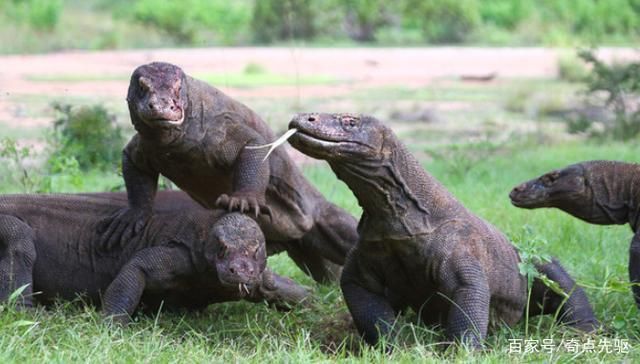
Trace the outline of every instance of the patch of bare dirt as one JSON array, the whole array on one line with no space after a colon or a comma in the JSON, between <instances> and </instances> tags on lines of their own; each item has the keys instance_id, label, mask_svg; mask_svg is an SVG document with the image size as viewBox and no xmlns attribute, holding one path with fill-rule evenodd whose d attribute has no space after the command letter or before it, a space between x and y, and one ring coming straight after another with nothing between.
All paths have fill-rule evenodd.
<instances>
[{"instance_id":1,"label":"patch of bare dirt","mask_svg":"<svg viewBox=\"0 0 640 364\"><path fill-rule=\"evenodd\" d=\"M126 113L125 97L128 81L107 80L116 76L129 75L138 65L154 61L166 61L178 64L188 73L240 73L250 63L258 64L270 72L294 78L307 75L323 75L339 81L331 84L242 88L221 87L224 91L237 98L293 99L302 100L315 97L341 97L355 91L365 91L371 88L389 86L418 87L430 84L434 80L448 77L456 79L463 75L496 74L497 79L513 77L555 77L558 51L552 49L536 48L470 48L442 47L436 48L234 48L174 49L90 52L67 52L38 55L20 55L0 56L0 125L21 126L42 124L41 114L13 112L21 107L15 105L32 96L55 99L62 97L92 97L122 100L122 113ZM634 57L633 49L604 49L600 53L605 59ZM46 77L67 77L71 75L105 77L105 81L74 81L46 80ZM451 104L442 107L464 107Z\"/></svg>"}]
</instances>

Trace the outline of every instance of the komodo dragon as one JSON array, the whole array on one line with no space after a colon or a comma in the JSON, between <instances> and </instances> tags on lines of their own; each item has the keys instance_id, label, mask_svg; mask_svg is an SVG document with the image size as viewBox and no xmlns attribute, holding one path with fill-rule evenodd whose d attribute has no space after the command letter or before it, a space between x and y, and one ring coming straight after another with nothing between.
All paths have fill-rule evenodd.
<instances>
[{"instance_id":1,"label":"komodo dragon","mask_svg":"<svg viewBox=\"0 0 640 364\"><path fill-rule=\"evenodd\" d=\"M636 304L640 309L640 248L640 165L636 164L613 161L589 161L571 165L564 168L552 171L541 176L516 186L510 193L510 198L514 206L530 209L545 207L555 207L588 223L605 225L618 224L629 224L634 234L630 245L628 270Z\"/></svg>"},{"instance_id":2,"label":"komodo dragon","mask_svg":"<svg viewBox=\"0 0 640 364\"><path fill-rule=\"evenodd\" d=\"M519 255L503 234L494 227L469 211L448 192L437 180L427 173L388 127L373 117L363 115L322 113L318 114L297 114L288 127L298 129L289 141L295 148L312 157L326 160L339 179L345 182L354 194L363 210L358 229L360 240L349 255L341 279L342 292L357 328L367 343L375 344L381 336L389 333L396 314L408 306L414 309L427 324L444 323L447 334L453 340L479 348L487 333L489 321L513 324L520 319L526 306L527 296L526 278L519 273ZM578 287L556 260L549 263L537 265L537 269L556 282L570 297L565 301L536 278L533 284L530 315L559 312L559 320L581 330L590 331L598 325L584 291Z\"/></svg>"},{"instance_id":3,"label":"komodo dragon","mask_svg":"<svg viewBox=\"0 0 640 364\"><path fill-rule=\"evenodd\" d=\"M120 242L112 236L126 238L147 219L153 205L159 174L163 174L207 209L219 206L244 212L268 212L259 215L258 222L266 237L268 249L272 251L286 250L296 264L320 282L337 279L339 265L343 264L347 253L357 241L357 220L344 210L326 200L304 177L291 160L284 149L278 149L263 163L266 149L254 149L246 147L262 145L275 139L267 124L254 112L210 85L186 75L181 68L167 63L155 62L138 67L132 74L127 98L131 119L137 133L124 149L122 167L130 207L119 212L100 229L104 232L104 244L107 248Z\"/></svg>"},{"instance_id":4,"label":"komodo dragon","mask_svg":"<svg viewBox=\"0 0 640 364\"><path fill-rule=\"evenodd\" d=\"M256 223L246 215L218 210L184 210L177 212L170 209L155 211L139 233L133 236L128 244L107 254L98 251L99 236L95 226L105 217L126 205L126 201L117 201L98 194L92 195L0 195L0 301L4 301L18 288L28 284L19 301L23 306L32 307L34 300L47 304L55 298L71 299L83 294L91 303L102 304L104 314L125 323L141 302L148 307L158 307L162 301L167 309L181 308L194 309L203 308L211 303L244 299L252 301L266 300L278 306L297 303L308 295L307 290L284 277L280 277L266 269L266 249L263 235Z\"/></svg>"}]
</instances>

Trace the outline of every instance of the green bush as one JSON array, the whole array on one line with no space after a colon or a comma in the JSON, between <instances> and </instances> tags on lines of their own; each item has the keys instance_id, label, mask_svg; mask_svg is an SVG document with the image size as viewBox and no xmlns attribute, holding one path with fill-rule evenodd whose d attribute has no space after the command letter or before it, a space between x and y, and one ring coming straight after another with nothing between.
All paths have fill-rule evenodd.
<instances>
[{"instance_id":1,"label":"green bush","mask_svg":"<svg viewBox=\"0 0 640 364\"><path fill-rule=\"evenodd\" d=\"M241 41L241 36L247 32L250 19L250 4L246 1L204 0L137 0L132 7L132 12L134 19L157 27L176 37L181 41L190 44L200 43L211 39L204 39L210 32L218 43L233 44Z\"/></svg>"},{"instance_id":2,"label":"green bush","mask_svg":"<svg viewBox=\"0 0 640 364\"><path fill-rule=\"evenodd\" d=\"M54 29L58 22L63 9L63 5L62 0L16 0L6 1L0 2L0 11L5 12L10 21L20 24L27 24L33 28L39 30L49 30Z\"/></svg>"},{"instance_id":3,"label":"green bush","mask_svg":"<svg viewBox=\"0 0 640 364\"><path fill-rule=\"evenodd\" d=\"M534 3L530 1L498 0L481 1L480 2L479 11L483 22L487 24L492 24L499 28L510 30L515 28L524 20L533 13L535 7Z\"/></svg>"},{"instance_id":4,"label":"green bush","mask_svg":"<svg viewBox=\"0 0 640 364\"><path fill-rule=\"evenodd\" d=\"M596 120L591 118L580 117L576 119L567 118L567 123L570 131L589 131L592 136L603 138L610 138L618 140L629 140L637 137L640 133L640 62L619 63L607 64L598 59L592 51L581 51L578 56L591 66L591 71L585 81L587 95L591 98L588 102L599 102L599 107L613 114L612 120L605 121L600 128L594 128Z\"/></svg>"},{"instance_id":5,"label":"green bush","mask_svg":"<svg viewBox=\"0 0 640 364\"><path fill-rule=\"evenodd\" d=\"M480 15L477 0L406 0L406 5L404 15L408 21L421 29L426 40L435 43L457 43L465 41L473 30L480 25Z\"/></svg>"},{"instance_id":6,"label":"green bush","mask_svg":"<svg viewBox=\"0 0 640 364\"><path fill-rule=\"evenodd\" d=\"M342 11L344 15L348 36L352 39L357 41L370 42L375 40L375 34L377 30L388 22L387 17L388 13L393 6L388 1L380 0L339 0L338 5L342 7Z\"/></svg>"},{"instance_id":7,"label":"green bush","mask_svg":"<svg viewBox=\"0 0 640 364\"><path fill-rule=\"evenodd\" d=\"M315 27L313 6L314 0L259 0L254 3L253 15L251 25L254 40L259 43L270 43L278 40L297 39L309 39L313 38L316 32Z\"/></svg>"},{"instance_id":8,"label":"green bush","mask_svg":"<svg viewBox=\"0 0 640 364\"><path fill-rule=\"evenodd\" d=\"M0 161L2 161L6 169L0 180L10 183L13 188L13 192L30 193L49 193L60 191L60 185L69 185L73 187L78 188L83 185L83 180L77 160L72 156L67 156L51 157L47 162L48 170L44 170L37 165L38 155L30 146L19 146L15 140L10 138L5 138L0 141Z\"/></svg>"},{"instance_id":9,"label":"green bush","mask_svg":"<svg viewBox=\"0 0 640 364\"><path fill-rule=\"evenodd\" d=\"M80 168L85 171L93 168L105 170L112 169L121 161L121 151L125 142L121 129L115 122L115 118L102 105L86 106L75 108L70 105L54 104L53 106L60 116L55 122L52 145L53 151L49 160L49 167L55 165L53 161L62 160L66 157L72 157L76 159Z\"/></svg>"},{"instance_id":10,"label":"green bush","mask_svg":"<svg viewBox=\"0 0 640 364\"><path fill-rule=\"evenodd\" d=\"M575 56L564 55L560 57L558 61L558 79L571 82L583 82L588 76L588 70L583 60L580 59Z\"/></svg>"}]
</instances>

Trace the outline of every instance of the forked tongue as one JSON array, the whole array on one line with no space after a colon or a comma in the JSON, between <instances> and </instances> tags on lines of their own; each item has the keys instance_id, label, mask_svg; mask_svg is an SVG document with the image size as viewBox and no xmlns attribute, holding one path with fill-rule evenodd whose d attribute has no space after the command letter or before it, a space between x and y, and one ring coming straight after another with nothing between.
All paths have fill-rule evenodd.
<instances>
[{"instance_id":1,"label":"forked tongue","mask_svg":"<svg viewBox=\"0 0 640 364\"><path fill-rule=\"evenodd\" d=\"M255 146L246 146L245 149L260 149L270 147L270 148L265 156L262 161L264 162L273 151L274 150L288 140L291 136L297 132L297 128L293 128L286 131L283 135L273 142L267 144Z\"/></svg>"}]
</instances>

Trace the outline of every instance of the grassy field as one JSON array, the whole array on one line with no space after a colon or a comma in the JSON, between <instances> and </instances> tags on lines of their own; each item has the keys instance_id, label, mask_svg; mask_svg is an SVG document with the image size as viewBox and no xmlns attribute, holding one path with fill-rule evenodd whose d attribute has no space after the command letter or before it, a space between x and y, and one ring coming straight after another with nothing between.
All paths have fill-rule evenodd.
<instances>
[{"instance_id":1,"label":"grassy field","mask_svg":"<svg viewBox=\"0 0 640 364\"><path fill-rule=\"evenodd\" d=\"M510 205L507 194L516 184L552 169L588 159L611 159L638 162L640 143L596 143L566 134L562 123L541 117L543 110L558 102L543 97L556 96L561 104L577 90L575 85L547 80L508 80L486 85L462 83L456 80L444 79L424 88L379 88L365 92L356 90L348 96L307 98L277 102L259 97L242 100L268 118L273 128L281 133L291 113L300 110L356 110L375 114L386 120L421 161L427 170L439 179L471 210L497 226L521 247L556 256L586 291L606 331L590 336L582 336L554 325L552 317L535 317L509 328L499 327L489 335L484 352L469 352L463 348L447 347L442 329L417 324L417 317L413 312L401 317L397 323L400 333L391 357L378 349L362 346L351 324L338 285L318 286L294 266L285 255L270 257L269 263L277 272L288 275L314 289L314 304L284 313L275 311L264 305L239 302L215 305L200 313L164 313L139 317L127 328L112 327L104 323L96 310L81 303L60 303L55 307L27 312L16 311L9 305L0 306L0 363L70 362L327 362L331 361L362 362L380 361L414 362L462 361L497 362L637 361L640 357L640 321L630 291L627 273L628 246L632 235L627 226L591 226L556 210L521 210ZM358 216L360 211L352 194L322 162L302 165L304 173L331 200ZM81 186L71 185L61 176L53 190L66 192L106 190L120 185L120 177L114 172L89 172ZM20 192L20 186L10 165L5 163L0 166L0 192ZM7 129L2 135L42 142L47 128L36 127ZM509 352L513 340L538 340L537 353ZM397 115L426 109L435 108L436 120L413 121ZM47 117L46 104L52 100L44 96L25 102L39 105L31 110L35 117ZM123 125L128 123L120 100L120 109L113 110ZM558 349L547 353L540 346L546 338ZM584 352L571 352L566 345L576 341ZM622 342L630 346L622 349L603 345ZM521 112L508 111L515 104L520 105ZM309 81L321 84L327 80L321 77ZM115 100L104 100L106 105L116 105ZM37 158L26 163L38 166ZM589 352L588 343L594 344L594 352Z\"/></svg>"}]
</instances>

